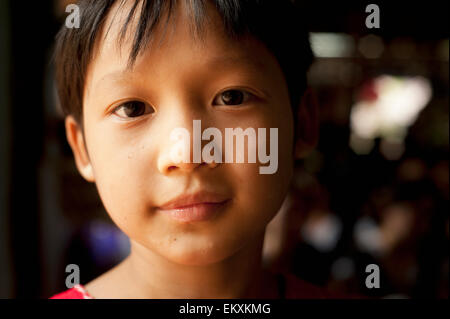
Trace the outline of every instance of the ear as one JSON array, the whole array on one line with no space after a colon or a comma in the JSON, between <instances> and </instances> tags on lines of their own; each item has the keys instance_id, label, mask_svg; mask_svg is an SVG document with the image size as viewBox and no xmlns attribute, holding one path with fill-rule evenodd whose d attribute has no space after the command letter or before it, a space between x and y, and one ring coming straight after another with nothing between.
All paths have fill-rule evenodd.
<instances>
[{"instance_id":1,"label":"ear","mask_svg":"<svg viewBox=\"0 0 450 319\"><path fill-rule=\"evenodd\" d=\"M82 130L80 126L76 120L71 116L67 116L65 120L65 126L67 139L70 146L73 152L77 168L80 173L86 180L90 182L94 182L95 180L92 167L86 147L84 139Z\"/></svg>"},{"instance_id":2,"label":"ear","mask_svg":"<svg viewBox=\"0 0 450 319\"><path fill-rule=\"evenodd\" d=\"M317 146L319 133L319 127L318 104L317 98L313 91L309 88L307 88L300 101L297 113L296 139L295 150L295 157L298 159L304 158Z\"/></svg>"}]
</instances>

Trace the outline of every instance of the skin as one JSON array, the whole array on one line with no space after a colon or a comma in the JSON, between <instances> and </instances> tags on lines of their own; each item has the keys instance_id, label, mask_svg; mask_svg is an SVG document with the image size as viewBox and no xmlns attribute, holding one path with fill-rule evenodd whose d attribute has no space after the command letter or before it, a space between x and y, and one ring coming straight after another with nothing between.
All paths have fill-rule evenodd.
<instances>
[{"instance_id":1,"label":"skin","mask_svg":"<svg viewBox=\"0 0 450 319\"><path fill-rule=\"evenodd\" d=\"M209 18L202 41L193 36L187 11L182 1L165 31L158 25L152 45L141 54L131 70L126 68L132 40L127 37L122 47L117 46L117 33L128 11L113 7L106 22L107 27L116 18L106 37L104 29L99 39L94 56L88 68L84 91L83 130L71 115L66 118L66 134L74 154L78 170L87 181L95 182L106 210L117 226L131 239L131 253L123 262L85 286L86 290L96 298L277 298L276 283L273 277L261 269L261 253L266 225L276 214L288 191L293 172L294 144L293 119L286 82L276 59L261 43L250 37L235 42L226 36L217 13L208 5ZM192 133L192 122L195 118L202 120L202 129L213 127L220 129L224 138L225 128L278 128L278 171L271 175L259 175L260 163L173 163L169 153L174 144L168 137L175 127L186 127ZM183 223L170 218L157 208L179 195L194 193L201 190L215 192L229 199L225 208L214 218L206 221ZM123 109L116 109L122 102L137 100L147 103L146 113L138 117L123 118ZM240 105L221 105L221 93L230 88L250 93ZM314 146L315 139L311 125L305 125L309 139L298 138L296 151L302 154ZM306 105L300 113L300 122L312 121L315 113Z\"/></svg>"}]
</instances>

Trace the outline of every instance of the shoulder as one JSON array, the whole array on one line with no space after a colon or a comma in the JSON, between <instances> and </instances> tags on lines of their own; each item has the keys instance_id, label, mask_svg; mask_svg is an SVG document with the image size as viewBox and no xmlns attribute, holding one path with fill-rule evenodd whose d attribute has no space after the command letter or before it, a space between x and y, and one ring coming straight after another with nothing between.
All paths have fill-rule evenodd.
<instances>
[{"instance_id":1,"label":"shoulder","mask_svg":"<svg viewBox=\"0 0 450 319\"><path fill-rule=\"evenodd\" d=\"M314 285L299 278L291 274L283 274L285 281L285 297L288 299L339 299L351 298L353 297L341 295L330 291L325 288L318 286Z\"/></svg>"},{"instance_id":2,"label":"shoulder","mask_svg":"<svg viewBox=\"0 0 450 319\"><path fill-rule=\"evenodd\" d=\"M48 299L92 299L92 298L88 293L85 288L81 285L75 285L74 287L51 297Z\"/></svg>"}]
</instances>

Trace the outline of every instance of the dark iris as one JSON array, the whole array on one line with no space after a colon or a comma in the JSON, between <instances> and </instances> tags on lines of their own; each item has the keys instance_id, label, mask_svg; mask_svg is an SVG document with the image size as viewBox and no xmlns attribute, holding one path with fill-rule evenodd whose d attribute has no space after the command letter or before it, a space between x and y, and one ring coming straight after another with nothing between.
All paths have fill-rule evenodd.
<instances>
[{"instance_id":1,"label":"dark iris","mask_svg":"<svg viewBox=\"0 0 450 319\"><path fill-rule=\"evenodd\" d=\"M146 106L144 102L136 101L130 101L120 105L123 110L124 114L128 117L135 117L140 116L144 114L146 109Z\"/></svg>"},{"instance_id":2,"label":"dark iris","mask_svg":"<svg viewBox=\"0 0 450 319\"><path fill-rule=\"evenodd\" d=\"M221 94L222 100L225 105L235 105L242 104L244 99L244 93L238 90L229 90L227 91L226 91Z\"/></svg>"}]
</instances>

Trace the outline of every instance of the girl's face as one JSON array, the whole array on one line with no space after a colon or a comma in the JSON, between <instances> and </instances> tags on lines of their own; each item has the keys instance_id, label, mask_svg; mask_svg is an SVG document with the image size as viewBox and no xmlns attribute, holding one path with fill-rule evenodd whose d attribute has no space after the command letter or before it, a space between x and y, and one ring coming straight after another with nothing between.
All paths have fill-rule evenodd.
<instances>
[{"instance_id":1,"label":"girl's face","mask_svg":"<svg viewBox=\"0 0 450 319\"><path fill-rule=\"evenodd\" d=\"M236 41L226 37L219 17L213 8L208 8L209 18L202 40L193 36L186 11L181 4L165 31L158 26L152 43L138 59L132 69L126 69L132 40L128 38L120 49L117 45L117 35L128 10L119 10L106 37L104 31L88 70L85 87L83 116L85 145L88 155L87 161L77 160L78 167L85 178L96 183L100 196L107 211L113 220L130 238L132 245L138 244L176 263L190 265L203 265L220 261L235 253L248 242L262 235L266 226L277 212L288 190L293 168L293 119L286 83L276 59L262 44L252 38ZM275 174L260 174L259 167L268 164L257 163L175 163L171 155L175 142L168 137L175 128L184 127L193 135L193 120L201 120L202 129L213 127L219 129L225 140L225 128L265 128L268 135L270 128L278 128L278 168ZM187 202L169 203L181 196L187 196ZM200 202L189 209L175 209L193 202ZM113 9L104 25L108 26L117 9ZM80 150L74 149L76 159L80 157Z\"/></svg>"}]
</instances>

